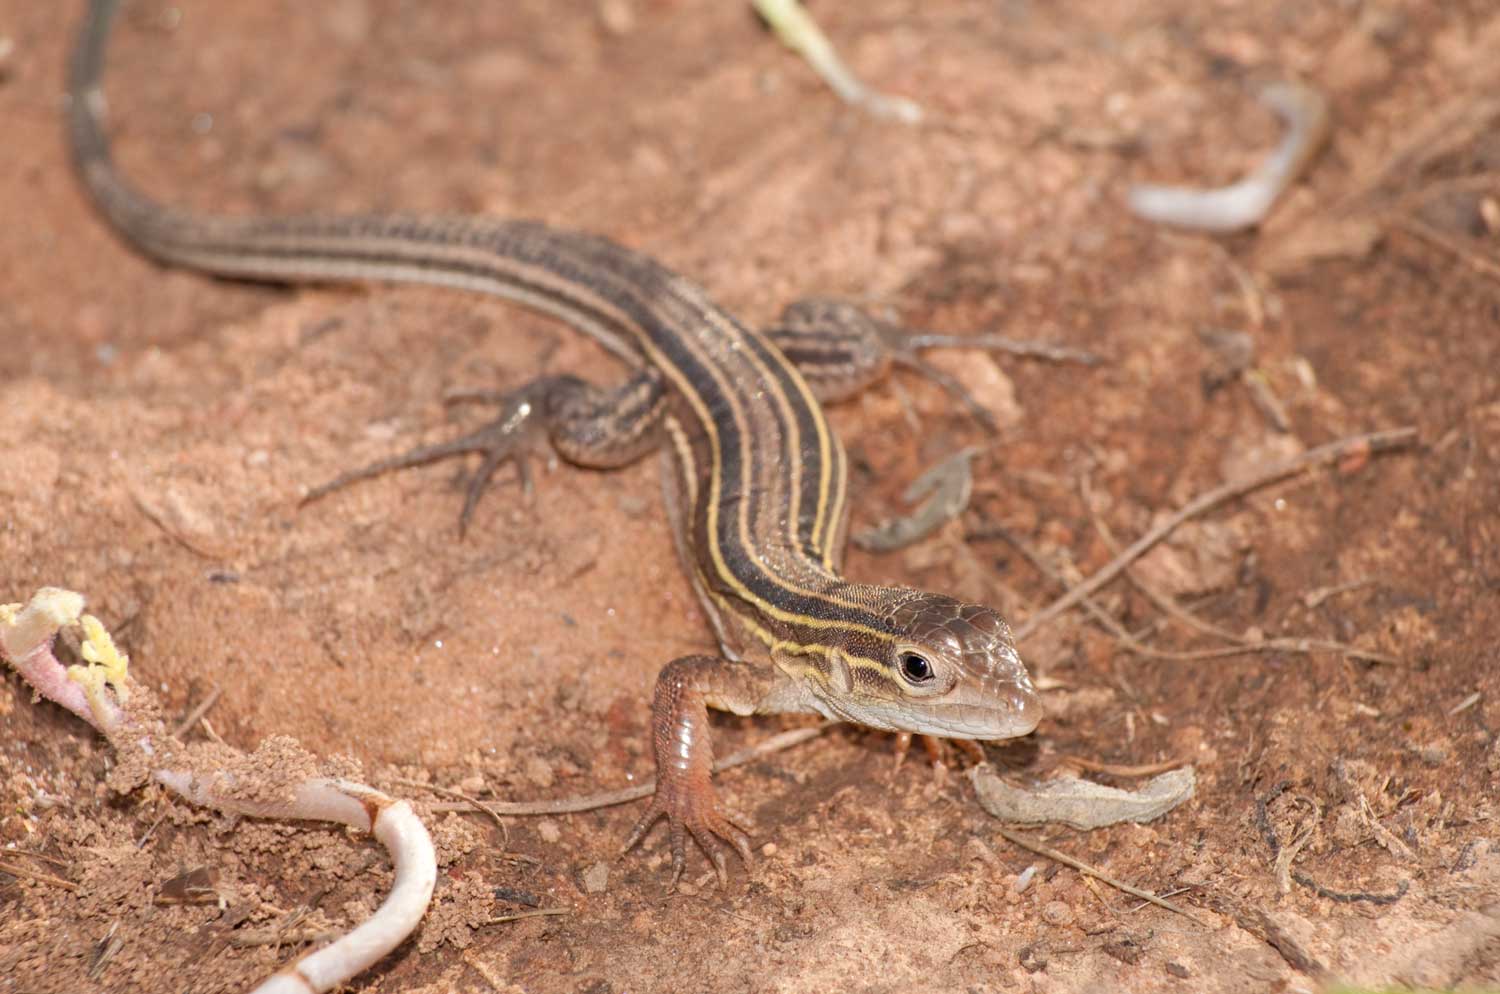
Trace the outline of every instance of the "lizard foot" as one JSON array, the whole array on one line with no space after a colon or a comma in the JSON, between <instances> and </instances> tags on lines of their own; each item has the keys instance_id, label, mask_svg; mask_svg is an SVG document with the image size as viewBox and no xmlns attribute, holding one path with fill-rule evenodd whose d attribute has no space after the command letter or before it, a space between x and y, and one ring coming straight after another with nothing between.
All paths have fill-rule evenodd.
<instances>
[{"instance_id":1,"label":"lizard foot","mask_svg":"<svg viewBox=\"0 0 1500 994\"><path fill-rule=\"evenodd\" d=\"M946 739L925 735L915 736L920 739L929 762L936 768L942 767L950 751L958 753L973 766L986 761L983 750L977 741L965 739ZM899 771L908 755L914 738L913 733L903 732L897 734L895 740L895 761L892 771L893 776Z\"/></svg>"},{"instance_id":2,"label":"lizard foot","mask_svg":"<svg viewBox=\"0 0 1500 994\"><path fill-rule=\"evenodd\" d=\"M481 399L495 403L500 409L499 417L468 434L447 441L415 448L403 453L342 474L334 479L310 490L302 500L304 505L351 484L403 469L424 465L461 455L478 453L484 458L469 481L459 520L460 536L465 533L477 503L499 467L507 461L514 461L523 490L529 496L532 491L532 479L526 458L527 450L535 446L545 397L553 385L549 380L542 379L505 394L464 395L461 400Z\"/></svg>"},{"instance_id":3,"label":"lizard foot","mask_svg":"<svg viewBox=\"0 0 1500 994\"><path fill-rule=\"evenodd\" d=\"M689 834L712 862L721 888L726 887L728 880L727 859L731 846L748 868L752 863L747 820L724 809L719 803L714 788L706 779L699 783L670 779L659 782L650 806L635 826L621 851L622 856L643 839L657 820L663 817L667 818L672 858L671 889L675 889L683 873L686 859L686 839Z\"/></svg>"}]
</instances>

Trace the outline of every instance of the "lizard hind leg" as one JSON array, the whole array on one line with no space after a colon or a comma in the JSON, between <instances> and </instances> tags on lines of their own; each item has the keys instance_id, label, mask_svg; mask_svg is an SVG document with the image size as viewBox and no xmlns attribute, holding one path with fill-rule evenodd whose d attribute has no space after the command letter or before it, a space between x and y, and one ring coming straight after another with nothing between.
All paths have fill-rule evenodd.
<instances>
[{"instance_id":1,"label":"lizard hind leg","mask_svg":"<svg viewBox=\"0 0 1500 994\"><path fill-rule=\"evenodd\" d=\"M629 464L657 446L666 405L666 391L659 373L645 368L616 389L603 389L570 374L541 377L507 393L470 393L455 399L480 399L498 406L499 415L478 429L446 441L418 447L343 474L308 491L301 503L305 504L355 483L396 471L470 454L481 455L481 462L469 480L459 522L460 535L465 532L479 500L501 465L514 461L523 490L529 494L533 486L526 458L547 436L554 450L571 462L593 468L613 468Z\"/></svg>"}]
</instances>

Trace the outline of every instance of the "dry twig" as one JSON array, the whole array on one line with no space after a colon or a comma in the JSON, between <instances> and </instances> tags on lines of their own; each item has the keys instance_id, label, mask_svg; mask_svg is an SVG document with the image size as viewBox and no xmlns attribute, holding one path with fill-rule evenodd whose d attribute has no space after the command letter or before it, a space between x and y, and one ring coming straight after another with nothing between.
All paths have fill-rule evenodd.
<instances>
[{"instance_id":1,"label":"dry twig","mask_svg":"<svg viewBox=\"0 0 1500 994\"><path fill-rule=\"evenodd\" d=\"M655 791L656 778L650 778L635 786L586 796L534 802L487 802L487 810L499 815L528 816L576 813L622 804L649 796ZM720 772L795 746L818 736L837 723L827 722L819 725L786 731L758 744L736 752L715 764L714 771ZM430 810L438 812L474 810L465 802L445 802L428 806Z\"/></svg>"},{"instance_id":2,"label":"dry twig","mask_svg":"<svg viewBox=\"0 0 1500 994\"><path fill-rule=\"evenodd\" d=\"M1014 844L1063 864L1124 892L1187 918L1205 928L1214 928L1213 924L1200 918L1192 912L1152 893L1120 881L1085 863L1042 843L1032 840L1003 828L996 828L996 832Z\"/></svg>"},{"instance_id":3,"label":"dry twig","mask_svg":"<svg viewBox=\"0 0 1500 994\"><path fill-rule=\"evenodd\" d=\"M192 709L172 731L172 737L182 739L186 734L213 706L218 701L224 689L216 683L205 699Z\"/></svg>"},{"instance_id":4,"label":"dry twig","mask_svg":"<svg viewBox=\"0 0 1500 994\"><path fill-rule=\"evenodd\" d=\"M1181 757L1150 764L1129 765L1105 763L1077 756L1062 755L1057 758L1058 765L1071 767L1084 771L1125 778L1134 778L1155 776L1188 764L1189 760Z\"/></svg>"},{"instance_id":5,"label":"dry twig","mask_svg":"<svg viewBox=\"0 0 1500 994\"><path fill-rule=\"evenodd\" d=\"M1416 438L1416 428L1409 427L1352 436L1323 445L1295 457L1275 464L1242 480L1229 482L1200 495L1154 527L1098 572L1029 618L1016 629L1014 635L1017 642L1023 641L1046 623L1091 595L1114 579L1132 563L1183 523L1222 503L1313 467L1337 461L1357 452L1371 453L1386 451L1409 444Z\"/></svg>"},{"instance_id":6,"label":"dry twig","mask_svg":"<svg viewBox=\"0 0 1500 994\"><path fill-rule=\"evenodd\" d=\"M1125 577L1159 609L1169 616L1195 630L1230 643L1225 647L1165 653L1148 648L1148 654L1156 657L1190 661L1261 652L1308 653L1318 651L1337 652L1349 657L1389 665L1403 665L1403 660L1387 654L1332 640L1293 636L1268 639L1250 639L1204 620L1139 577L1135 571L1126 568ZM1091 518L1103 542L1112 552L1119 553L1119 546L1111 530L1099 515L1091 511ZM1127 644L1127 649L1138 651L1135 645ZM1091 506L1085 492L1085 505Z\"/></svg>"},{"instance_id":7,"label":"dry twig","mask_svg":"<svg viewBox=\"0 0 1500 994\"><path fill-rule=\"evenodd\" d=\"M493 917L484 921L483 925L499 924L536 917L557 916L565 916L573 913L573 909L565 906L539 908Z\"/></svg>"},{"instance_id":8,"label":"dry twig","mask_svg":"<svg viewBox=\"0 0 1500 994\"><path fill-rule=\"evenodd\" d=\"M0 873L23 879L27 879L57 887L76 893L78 889L77 885L69 881L50 875L31 870L8 862L0 862Z\"/></svg>"},{"instance_id":9,"label":"dry twig","mask_svg":"<svg viewBox=\"0 0 1500 994\"><path fill-rule=\"evenodd\" d=\"M418 780L405 778L396 778L391 782L445 796L454 797L468 804L472 809L489 816L499 829L505 842L509 843L509 832L500 815L488 802L483 802L459 790L439 786Z\"/></svg>"}]
</instances>

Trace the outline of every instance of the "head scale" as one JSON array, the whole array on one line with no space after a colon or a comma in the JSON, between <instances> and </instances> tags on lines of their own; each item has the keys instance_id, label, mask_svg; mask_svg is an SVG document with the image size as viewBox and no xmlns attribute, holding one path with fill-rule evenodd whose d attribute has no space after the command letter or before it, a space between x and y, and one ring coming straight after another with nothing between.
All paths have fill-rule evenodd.
<instances>
[{"instance_id":1,"label":"head scale","mask_svg":"<svg viewBox=\"0 0 1500 994\"><path fill-rule=\"evenodd\" d=\"M857 664L865 661L835 649L829 690L820 695L835 715L873 727L945 737L989 740L1020 736L1034 730L1041 716L1041 704L1028 674L1015 649L1009 627L994 610L937 594L915 593L892 603L886 613L887 628L895 637L876 652L878 667Z\"/></svg>"}]
</instances>

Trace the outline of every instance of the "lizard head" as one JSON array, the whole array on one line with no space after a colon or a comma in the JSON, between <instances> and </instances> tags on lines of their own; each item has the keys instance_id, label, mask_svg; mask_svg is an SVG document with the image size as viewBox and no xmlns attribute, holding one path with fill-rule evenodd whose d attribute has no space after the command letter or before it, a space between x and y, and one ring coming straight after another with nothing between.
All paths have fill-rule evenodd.
<instances>
[{"instance_id":1,"label":"lizard head","mask_svg":"<svg viewBox=\"0 0 1500 994\"><path fill-rule=\"evenodd\" d=\"M894 601L886 614L887 630L894 638L830 653L825 685L814 693L834 716L876 728L951 738L991 740L1021 736L1033 731L1041 717L1041 701L1016 651L1009 627L994 610L938 594L918 593Z\"/></svg>"}]
</instances>

